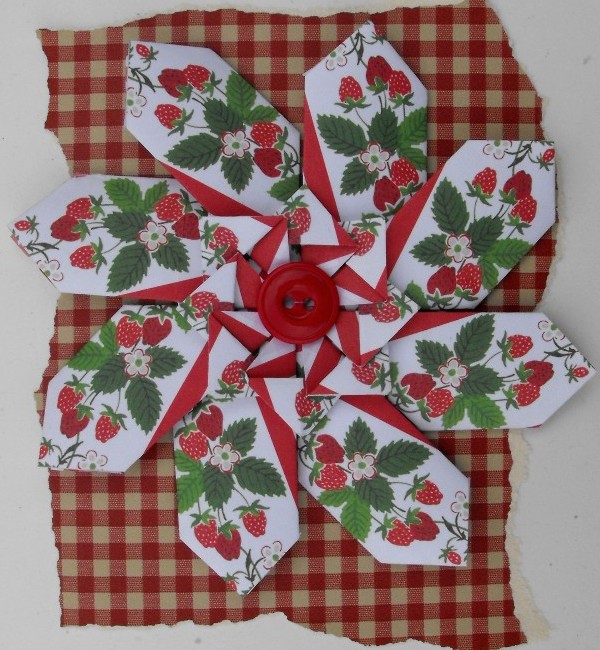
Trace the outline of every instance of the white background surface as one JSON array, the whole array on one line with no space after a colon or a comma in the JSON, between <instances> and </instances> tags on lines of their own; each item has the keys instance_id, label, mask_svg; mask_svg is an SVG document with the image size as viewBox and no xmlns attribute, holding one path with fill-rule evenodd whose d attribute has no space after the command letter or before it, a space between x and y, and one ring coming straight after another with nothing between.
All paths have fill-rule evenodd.
<instances>
[{"instance_id":1,"label":"white background surface","mask_svg":"<svg viewBox=\"0 0 600 650\"><path fill-rule=\"evenodd\" d=\"M3 364L0 381L0 647L12 650L36 648L138 649L207 647L213 649L278 647L282 641L289 650L311 647L326 650L359 647L348 640L319 635L286 621L283 615L264 616L250 623L199 627L186 622L173 628L59 628L59 588L46 473L36 467L39 429L32 396L46 363L57 294L36 269L5 236L0 234L0 284L4 307L0 322ZM559 156L560 261L555 266L542 306L598 368L600 364L599 330L600 304L597 267L600 238L600 210L597 202L600 141L600 3L596 0L494 0L491 4L497 9L520 60L545 100L544 124L548 138L555 139ZM596 378L542 428L525 433L528 452L528 474L515 501L514 531L521 541L521 571L530 587L535 604L549 624L549 637L529 645L532 650L594 650L600 647L600 585L598 565L600 529L600 483L597 479L600 442L598 422L600 379ZM35 33L35 28L86 28L121 23L171 9L216 7L216 3L194 2L183 5L172 0L0 0L0 213L5 224L47 194L67 178L67 167L61 150L53 135L43 130L48 101L46 61ZM282 8L300 6L295 0L255 1L255 6ZM328 0L328 10L362 8L357 2ZM407 649L431 647L412 641L396 646ZM239 0L223 4L249 9L249 4ZM318 6L318 0L303 0L303 8Z\"/></svg>"}]
</instances>

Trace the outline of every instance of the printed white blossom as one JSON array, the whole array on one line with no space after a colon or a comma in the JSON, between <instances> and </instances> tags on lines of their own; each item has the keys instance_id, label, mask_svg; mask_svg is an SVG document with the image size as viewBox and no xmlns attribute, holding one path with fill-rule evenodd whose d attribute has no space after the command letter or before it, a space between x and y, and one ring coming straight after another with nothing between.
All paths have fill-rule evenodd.
<instances>
[{"instance_id":1,"label":"printed white blossom","mask_svg":"<svg viewBox=\"0 0 600 650\"><path fill-rule=\"evenodd\" d=\"M150 370L150 363L152 360L152 356L147 354L142 348L137 348L130 352L124 355L124 360L126 365L125 372L129 377L138 376L144 377L148 375Z\"/></svg>"},{"instance_id":2,"label":"printed white blossom","mask_svg":"<svg viewBox=\"0 0 600 650\"><path fill-rule=\"evenodd\" d=\"M215 445L212 451L212 455L209 462L213 466L218 467L222 472L227 473L232 472L233 466L239 462L241 458L240 454L232 447L231 443L226 443L223 445Z\"/></svg>"},{"instance_id":3,"label":"printed white blossom","mask_svg":"<svg viewBox=\"0 0 600 650\"><path fill-rule=\"evenodd\" d=\"M469 235L463 234L459 236L453 235L448 235L446 242L446 246L445 255L450 258L456 263L460 263L473 256L473 252L470 246L471 242Z\"/></svg>"},{"instance_id":4,"label":"printed white blossom","mask_svg":"<svg viewBox=\"0 0 600 650\"><path fill-rule=\"evenodd\" d=\"M133 87L129 87L127 90L126 99L126 108L129 113L135 117L139 117L142 113L142 109L144 105L145 107L147 101L144 95L137 93Z\"/></svg>"},{"instance_id":5,"label":"printed white blossom","mask_svg":"<svg viewBox=\"0 0 600 650\"><path fill-rule=\"evenodd\" d=\"M483 149L484 154L489 155L493 155L497 159L501 159L505 156L506 152L512 145L512 141L508 140L495 140L486 144Z\"/></svg>"},{"instance_id":6,"label":"printed white blossom","mask_svg":"<svg viewBox=\"0 0 600 650\"><path fill-rule=\"evenodd\" d=\"M554 341L558 342L565 338L564 334L560 331L556 325L546 320L543 320L538 323L538 327L542 333L542 337L545 342Z\"/></svg>"},{"instance_id":7,"label":"printed white blossom","mask_svg":"<svg viewBox=\"0 0 600 650\"><path fill-rule=\"evenodd\" d=\"M48 277L51 281L56 282L63 280L63 274L60 270L60 262L57 260L52 260L48 261L44 260L38 260L38 267L42 273Z\"/></svg>"},{"instance_id":8,"label":"printed white blossom","mask_svg":"<svg viewBox=\"0 0 600 650\"><path fill-rule=\"evenodd\" d=\"M270 546L265 546L261 549L261 553L263 558L263 564L264 568L269 569L273 567L282 557L282 545L280 541L276 541Z\"/></svg>"},{"instance_id":9,"label":"printed white blossom","mask_svg":"<svg viewBox=\"0 0 600 650\"><path fill-rule=\"evenodd\" d=\"M390 153L382 149L378 143L370 143L367 150L362 152L359 157L361 162L367 167L368 172L381 171L385 170L387 162L390 157Z\"/></svg>"},{"instance_id":10,"label":"printed white blossom","mask_svg":"<svg viewBox=\"0 0 600 650\"><path fill-rule=\"evenodd\" d=\"M327 70L334 70L337 66L341 67L347 64L347 58L345 54L345 48L343 43L336 48L332 51L329 54L325 61L325 63Z\"/></svg>"},{"instance_id":11,"label":"printed white blossom","mask_svg":"<svg viewBox=\"0 0 600 650\"><path fill-rule=\"evenodd\" d=\"M250 147L250 143L246 138L245 133L243 129L239 129L234 132L226 132L220 137L223 143L222 152L224 156L229 157L236 156L240 158L244 157L245 153Z\"/></svg>"},{"instance_id":12,"label":"printed white blossom","mask_svg":"<svg viewBox=\"0 0 600 650\"><path fill-rule=\"evenodd\" d=\"M87 470L92 471L97 470L102 467L106 464L108 460L106 456L100 455L94 450L89 450L84 458L78 464L78 469L83 470Z\"/></svg>"},{"instance_id":13,"label":"printed white blossom","mask_svg":"<svg viewBox=\"0 0 600 650\"><path fill-rule=\"evenodd\" d=\"M376 474L375 465L375 456L371 454L367 454L363 455L356 451L353 458L348 464L348 468L352 474L353 481L358 481L364 478L370 479Z\"/></svg>"},{"instance_id":14,"label":"printed white blossom","mask_svg":"<svg viewBox=\"0 0 600 650\"><path fill-rule=\"evenodd\" d=\"M444 385L453 387L454 388L458 388L468 373L468 368L460 363L459 359L453 357L448 360L446 364L440 366L439 371L441 376L441 380Z\"/></svg>"},{"instance_id":15,"label":"printed white blossom","mask_svg":"<svg viewBox=\"0 0 600 650\"><path fill-rule=\"evenodd\" d=\"M164 225L156 223L155 221L149 220L147 223L145 228L139 232L137 238L146 248L150 252L156 251L159 247L167 242L167 229Z\"/></svg>"},{"instance_id":16,"label":"printed white blossom","mask_svg":"<svg viewBox=\"0 0 600 650\"><path fill-rule=\"evenodd\" d=\"M451 504L451 511L456 514L458 514L461 519L465 521L469 521L469 503L466 495L463 491L458 491L455 495L456 501Z\"/></svg>"}]
</instances>

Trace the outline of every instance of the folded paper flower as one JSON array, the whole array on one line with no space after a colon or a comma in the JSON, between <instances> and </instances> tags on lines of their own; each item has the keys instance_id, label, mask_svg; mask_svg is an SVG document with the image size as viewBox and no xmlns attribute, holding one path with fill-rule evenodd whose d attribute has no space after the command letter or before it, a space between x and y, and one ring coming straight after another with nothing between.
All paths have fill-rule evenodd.
<instances>
[{"instance_id":1,"label":"folded paper flower","mask_svg":"<svg viewBox=\"0 0 600 650\"><path fill-rule=\"evenodd\" d=\"M168 429L174 428L180 538L242 595L255 587L298 538L297 480L380 562L461 565L468 559L468 481L415 427L426 429L538 425L595 373L582 356L543 315L417 312L419 306L442 309L476 305L554 220L554 151L548 143L470 141L424 186L426 124L425 89L371 23L365 24L306 75L305 172L309 187L299 187L298 133L245 81L209 49L134 42L128 56L127 127L180 181L95 177L74 179L11 225L13 237L59 288L153 299L164 304L123 306L49 383L44 421L43 466L59 469L125 471Z\"/></svg>"}]
</instances>

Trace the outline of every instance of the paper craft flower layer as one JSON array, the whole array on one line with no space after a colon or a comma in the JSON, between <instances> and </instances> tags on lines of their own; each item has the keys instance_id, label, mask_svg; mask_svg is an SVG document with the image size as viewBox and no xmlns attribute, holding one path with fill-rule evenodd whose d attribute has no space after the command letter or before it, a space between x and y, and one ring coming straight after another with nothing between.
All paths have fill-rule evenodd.
<instances>
[{"instance_id":1,"label":"paper craft flower layer","mask_svg":"<svg viewBox=\"0 0 600 650\"><path fill-rule=\"evenodd\" d=\"M131 45L128 59L127 126L181 182L103 177L76 178L11 225L14 238L57 286L149 298L169 303L123 307L50 383L44 420L43 465L63 469L124 471L173 424L181 538L239 593L248 593L298 538L297 479L380 561L456 565L464 563L468 552L468 482L400 412L424 429L538 425L595 373L586 361L544 315L419 312L418 307L443 309L476 305L554 221L554 150L548 142L469 142L424 186L426 124L425 89L369 22L307 74L304 171L310 187L299 187L298 133L230 67L209 50L138 42Z\"/></svg>"}]
</instances>

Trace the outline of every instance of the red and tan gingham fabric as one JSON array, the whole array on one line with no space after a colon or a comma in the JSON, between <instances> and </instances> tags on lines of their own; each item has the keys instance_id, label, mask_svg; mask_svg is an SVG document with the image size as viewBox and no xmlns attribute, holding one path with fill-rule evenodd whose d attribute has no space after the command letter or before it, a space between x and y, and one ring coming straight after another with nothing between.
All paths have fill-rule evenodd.
<instances>
[{"instance_id":1,"label":"red and tan gingham fabric","mask_svg":"<svg viewBox=\"0 0 600 650\"><path fill-rule=\"evenodd\" d=\"M506 431L441 434L435 438L441 448L472 480L472 535L470 569L432 568L380 565L311 498L300 492L302 539L255 591L243 598L226 590L223 582L178 541L171 443L167 436L123 477L50 472L54 528L58 550L63 625L136 625L169 624L190 619L200 624L251 619L259 614L280 611L296 623L372 645L413 638L456 648L497 648L524 643L509 584L510 570L504 545L511 490L508 477L512 464ZM140 21L123 27L75 32L42 30L40 36L49 64L50 107L46 126L59 137L73 173L164 174L159 165L123 129L124 59L129 39L205 45L217 51L264 93L294 124L302 123L303 74L366 19L366 14L342 14L322 19L228 11L192 11ZM524 72L518 67L496 15L479 0L457 7L395 10L372 16L429 89L429 130L430 172L468 138L541 138L541 103ZM60 297L49 365L38 396L40 408L49 378L120 305L119 300L66 295ZM531 309L541 296L554 250L554 237L548 234L487 301L495 309Z\"/></svg>"}]
</instances>

